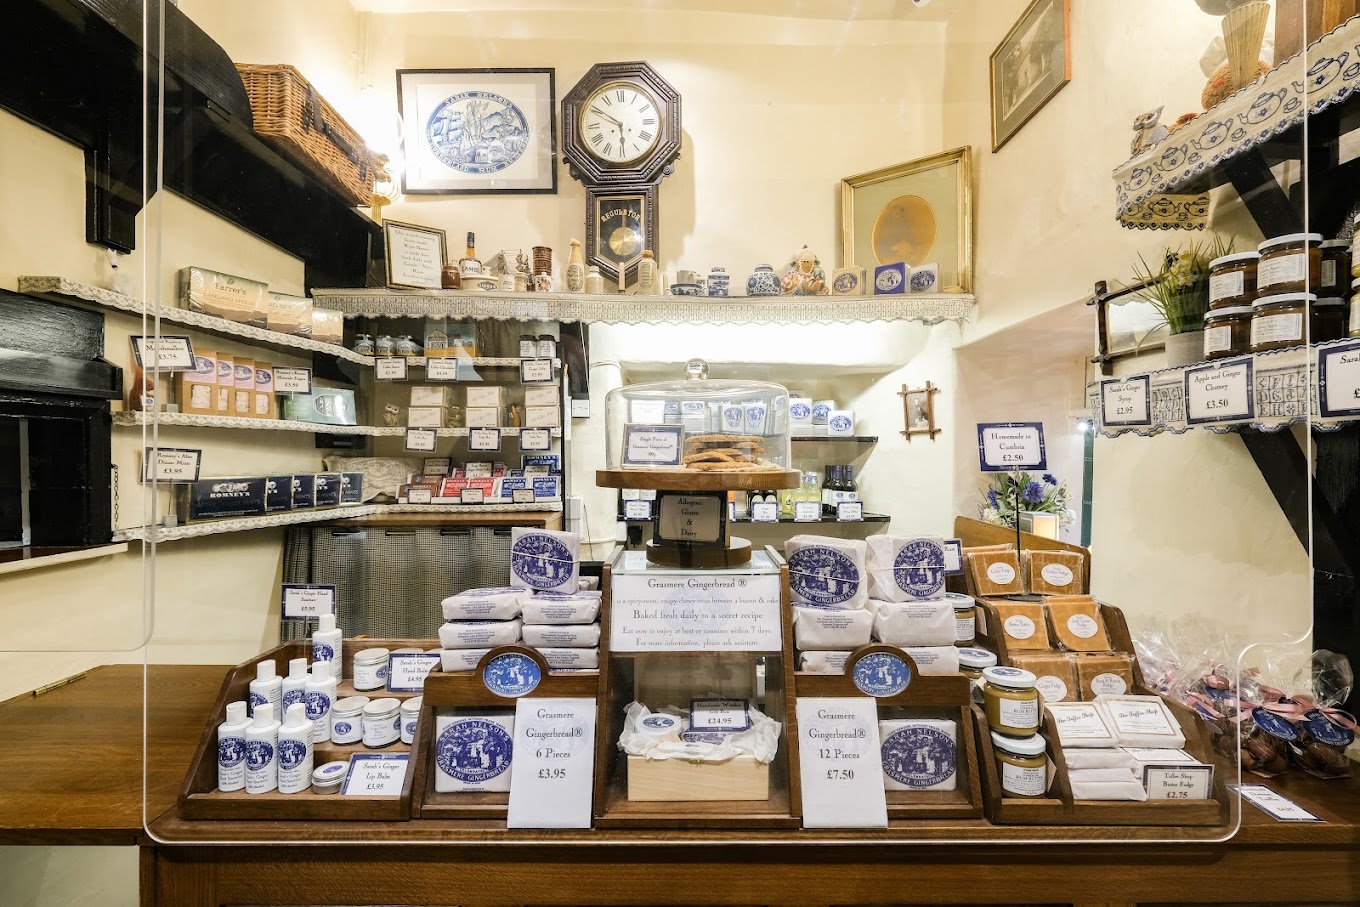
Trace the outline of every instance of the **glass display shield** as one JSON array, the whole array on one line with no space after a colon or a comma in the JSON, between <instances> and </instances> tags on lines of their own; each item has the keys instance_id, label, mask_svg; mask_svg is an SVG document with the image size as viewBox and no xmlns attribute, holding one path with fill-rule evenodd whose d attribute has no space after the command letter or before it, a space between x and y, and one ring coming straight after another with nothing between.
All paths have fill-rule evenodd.
<instances>
[{"instance_id":1,"label":"glass display shield","mask_svg":"<svg viewBox=\"0 0 1360 907\"><path fill-rule=\"evenodd\" d=\"M664 3L643 10L557 5L526 18L523 41L489 42L490 11L333 2L305 22L262 5L185 1L158 9L175 52L152 55L168 100L150 114L159 179L145 211L145 337L165 359L142 376L146 410L114 413L114 432L144 433L159 472L142 497L147 732L161 729L183 692L154 680L159 664L214 665L174 795L146 788L146 831L164 843L915 844L1221 842L1262 818L1237 792L1348 772L1345 669L1313 648L1354 656L1346 534L1351 198L1345 193L1346 49L1360 18L1317 25L1258 3L1032 4L937 3L813 16L786 3L742 13ZM635 266L607 282L587 260L602 240ZM645 198L647 215L607 219L590 199ZM584 28L628 37L626 53L570 37ZM450 47L475 48L476 69L447 66ZM600 107L564 132L563 104Z\"/></svg>"}]
</instances>

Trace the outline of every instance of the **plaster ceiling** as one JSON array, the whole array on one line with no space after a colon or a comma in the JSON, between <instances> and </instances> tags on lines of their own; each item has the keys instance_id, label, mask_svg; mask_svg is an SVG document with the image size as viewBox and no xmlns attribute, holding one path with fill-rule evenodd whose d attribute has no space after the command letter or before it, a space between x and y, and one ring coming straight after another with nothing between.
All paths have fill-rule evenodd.
<instances>
[{"instance_id":1,"label":"plaster ceiling","mask_svg":"<svg viewBox=\"0 0 1360 907\"><path fill-rule=\"evenodd\" d=\"M928 0L924 7L915 5L921 0L349 0L357 11L392 13L501 11L511 15L538 11L623 12L646 8L669 11L716 12L749 15L762 15L779 18L823 20L898 21L908 20L944 21L962 5L956 0Z\"/></svg>"}]
</instances>

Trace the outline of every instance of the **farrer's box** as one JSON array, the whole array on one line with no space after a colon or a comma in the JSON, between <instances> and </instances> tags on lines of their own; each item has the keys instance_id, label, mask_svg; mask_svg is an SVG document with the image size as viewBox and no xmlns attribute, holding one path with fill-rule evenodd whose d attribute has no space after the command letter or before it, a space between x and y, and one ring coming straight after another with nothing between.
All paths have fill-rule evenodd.
<instances>
[{"instance_id":1,"label":"farrer's box","mask_svg":"<svg viewBox=\"0 0 1360 907\"><path fill-rule=\"evenodd\" d=\"M181 305L189 310L259 327L267 327L269 307L267 284L257 281L196 267L188 267L179 271Z\"/></svg>"},{"instance_id":2,"label":"farrer's box","mask_svg":"<svg viewBox=\"0 0 1360 907\"><path fill-rule=\"evenodd\" d=\"M525 407L546 406L558 406L561 389L555 386L530 385L524 387Z\"/></svg>"},{"instance_id":3,"label":"farrer's box","mask_svg":"<svg viewBox=\"0 0 1360 907\"><path fill-rule=\"evenodd\" d=\"M465 411L465 420L467 428L490 427L499 427L501 409L497 407L468 407Z\"/></svg>"},{"instance_id":4,"label":"farrer's box","mask_svg":"<svg viewBox=\"0 0 1360 907\"><path fill-rule=\"evenodd\" d=\"M283 399L283 419L288 420L333 425L357 425L357 413L354 390L347 388L314 388L313 394L288 394Z\"/></svg>"},{"instance_id":5,"label":"farrer's box","mask_svg":"<svg viewBox=\"0 0 1360 907\"><path fill-rule=\"evenodd\" d=\"M504 388L499 385L486 385L482 386L467 386L467 399L466 406L470 408L481 407L498 408L504 406Z\"/></svg>"},{"instance_id":6,"label":"farrer's box","mask_svg":"<svg viewBox=\"0 0 1360 907\"><path fill-rule=\"evenodd\" d=\"M408 427L429 428L438 428L444 426L447 414L447 408L440 406L410 406L408 410L407 423Z\"/></svg>"},{"instance_id":7,"label":"farrer's box","mask_svg":"<svg viewBox=\"0 0 1360 907\"><path fill-rule=\"evenodd\" d=\"M186 522L224 518L258 516L265 514L266 477L229 477L206 479L178 486L180 490L180 518Z\"/></svg>"}]
</instances>

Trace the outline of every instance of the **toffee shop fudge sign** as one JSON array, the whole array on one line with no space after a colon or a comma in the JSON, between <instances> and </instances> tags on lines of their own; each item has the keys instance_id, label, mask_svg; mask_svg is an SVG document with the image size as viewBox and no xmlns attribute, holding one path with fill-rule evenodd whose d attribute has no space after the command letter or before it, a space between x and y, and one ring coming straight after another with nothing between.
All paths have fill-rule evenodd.
<instances>
[{"instance_id":1,"label":"toffee shop fudge sign","mask_svg":"<svg viewBox=\"0 0 1360 907\"><path fill-rule=\"evenodd\" d=\"M779 575L715 575L678 573L652 576L614 574L612 581L611 644L612 651L631 652L663 650L748 651L778 651L781 647Z\"/></svg>"}]
</instances>

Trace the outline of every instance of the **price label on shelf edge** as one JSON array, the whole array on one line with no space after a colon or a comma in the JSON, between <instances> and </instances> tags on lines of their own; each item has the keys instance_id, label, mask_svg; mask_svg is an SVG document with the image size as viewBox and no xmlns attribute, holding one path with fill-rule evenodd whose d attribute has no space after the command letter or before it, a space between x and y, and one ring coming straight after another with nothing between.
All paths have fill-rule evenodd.
<instances>
[{"instance_id":1,"label":"price label on shelf edge","mask_svg":"<svg viewBox=\"0 0 1360 907\"><path fill-rule=\"evenodd\" d=\"M1184 389L1187 423L1193 425L1249 420L1255 416L1253 365L1250 357L1186 369L1184 373Z\"/></svg>"},{"instance_id":2,"label":"price label on shelf edge","mask_svg":"<svg viewBox=\"0 0 1360 907\"><path fill-rule=\"evenodd\" d=\"M980 468L984 472L1047 468L1043 425L1039 422L1013 422L1009 423L977 423Z\"/></svg>"},{"instance_id":3,"label":"price label on shelf edge","mask_svg":"<svg viewBox=\"0 0 1360 907\"><path fill-rule=\"evenodd\" d=\"M1360 415L1360 343L1352 343L1341 346L1318 349L1318 378L1319 412L1323 418Z\"/></svg>"},{"instance_id":4,"label":"price label on shelf edge","mask_svg":"<svg viewBox=\"0 0 1360 907\"><path fill-rule=\"evenodd\" d=\"M799 740L799 764L803 801L803 826L809 828L849 827L887 827L887 814L878 728L877 701L868 697L841 698L800 698L796 700Z\"/></svg>"},{"instance_id":5,"label":"price label on shelf edge","mask_svg":"<svg viewBox=\"0 0 1360 907\"><path fill-rule=\"evenodd\" d=\"M274 369L274 387L275 393L286 394L312 394L312 372L311 368L291 367L276 367Z\"/></svg>"},{"instance_id":6,"label":"price label on shelf edge","mask_svg":"<svg viewBox=\"0 0 1360 907\"><path fill-rule=\"evenodd\" d=\"M1143 375L1125 379L1100 381L1101 421L1103 425L1112 427L1147 426L1151 424L1150 411L1150 376Z\"/></svg>"},{"instance_id":7,"label":"price label on shelf edge","mask_svg":"<svg viewBox=\"0 0 1360 907\"><path fill-rule=\"evenodd\" d=\"M375 359L375 380L384 381L404 381L407 377L407 360L403 357L384 357Z\"/></svg>"},{"instance_id":8,"label":"price label on shelf edge","mask_svg":"<svg viewBox=\"0 0 1360 907\"><path fill-rule=\"evenodd\" d=\"M435 357L426 359L425 376L426 380L438 382L452 382L457 380L458 374L458 360L454 358L446 358Z\"/></svg>"},{"instance_id":9,"label":"price label on shelf edge","mask_svg":"<svg viewBox=\"0 0 1360 907\"><path fill-rule=\"evenodd\" d=\"M282 584L281 605L282 616L287 619L306 619L318 617L323 614L336 614L336 585L302 584Z\"/></svg>"}]
</instances>

